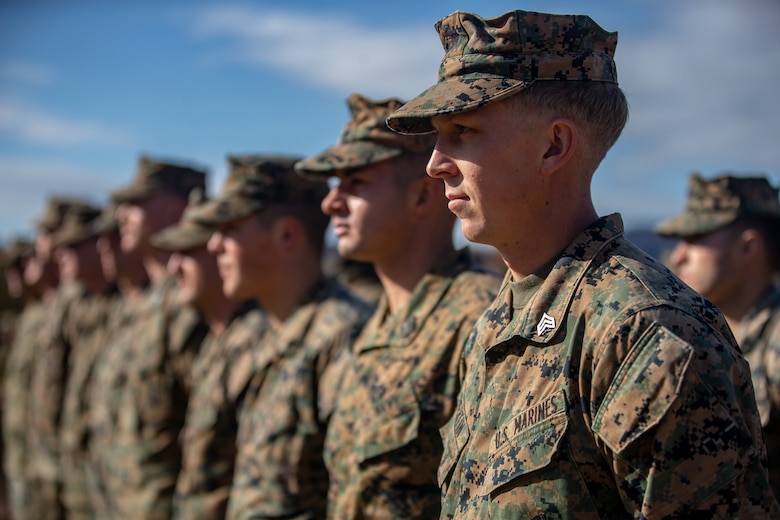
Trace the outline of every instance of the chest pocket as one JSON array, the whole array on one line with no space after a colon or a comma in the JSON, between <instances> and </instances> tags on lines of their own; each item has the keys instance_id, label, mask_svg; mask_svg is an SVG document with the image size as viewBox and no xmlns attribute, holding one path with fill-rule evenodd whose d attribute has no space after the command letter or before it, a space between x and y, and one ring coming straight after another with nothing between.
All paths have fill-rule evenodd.
<instances>
[{"instance_id":1,"label":"chest pocket","mask_svg":"<svg viewBox=\"0 0 780 520\"><path fill-rule=\"evenodd\" d=\"M396 391L392 392L385 398L372 402L371 412L370 416L361 418L361 423L358 428L356 451L358 461L363 462L407 445L418 437L421 413L418 401L411 387L405 386Z\"/></svg>"},{"instance_id":2,"label":"chest pocket","mask_svg":"<svg viewBox=\"0 0 780 520\"><path fill-rule=\"evenodd\" d=\"M487 461L483 484L480 494L484 496L489 494L511 481L547 467L557 452L568 427L568 419L564 392L561 390L530 407L521 411L507 422L500 426L491 442L491 454Z\"/></svg>"}]
</instances>

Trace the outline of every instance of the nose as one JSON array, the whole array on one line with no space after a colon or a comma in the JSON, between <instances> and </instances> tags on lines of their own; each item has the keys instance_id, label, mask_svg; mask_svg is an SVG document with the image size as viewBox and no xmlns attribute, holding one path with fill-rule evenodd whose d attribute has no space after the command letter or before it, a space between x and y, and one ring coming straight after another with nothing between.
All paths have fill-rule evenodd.
<instances>
[{"instance_id":1,"label":"nose","mask_svg":"<svg viewBox=\"0 0 780 520\"><path fill-rule=\"evenodd\" d=\"M343 199L343 195L339 188L338 178L334 177L335 181L329 181L330 190L323 199L321 203L321 209L324 214L331 216L342 213L346 206Z\"/></svg>"},{"instance_id":2,"label":"nose","mask_svg":"<svg viewBox=\"0 0 780 520\"><path fill-rule=\"evenodd\" d=\"M429 176L433 178L441 178L456 175L458 170L451 158L445 153L441 149L437 143L426 166L426 171Z\"/></svg>"},{"instance_id":3,"label":"nose","mask_svg":"<svg viewBox=\"0 0 780 520\"><path fill-rule=\"evenodd\" d=\"M180 254L174 251L169 257L167 265L167 269L170 274L175 275L180 273L181 265L181 260L182 258Z\"/></svg>"},{"instance_id":4,"label":"nose","mask_svg":"<svg viewBox=\"0 0 780 520\"><path fill-rule=\"evenodd\" d=\"M207 249L210 253L215 254L220 254L223 250L223 235L218 231L214 232L207 243Z\"/></svg>"}]
</instances>

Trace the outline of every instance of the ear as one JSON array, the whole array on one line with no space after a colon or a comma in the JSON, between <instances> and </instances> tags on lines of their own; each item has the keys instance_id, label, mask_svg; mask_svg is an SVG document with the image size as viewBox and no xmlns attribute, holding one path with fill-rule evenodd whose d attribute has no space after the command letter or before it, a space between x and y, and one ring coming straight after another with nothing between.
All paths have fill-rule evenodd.
<instances>
[{"instance_id":1,"label":"ear","mask_svg":"<svg viewBox=\"0 0 780 520\"><path fill-rule=\"evenodd\" d=\"M743 257L752 259L753 258L763 257L765 253L764 250L764 243L762 237L759 232L752 228L748 228L743 231L740 236L740 251Z\"/></svg>"},{"instance_id":2,"label":"ear","mask_svg":"<svg viewBox=\"0 0 780 520\"><path fill-rule=\"evenodd\" d=\"M442 206L446 206L446 200L444 196L444 184L438 179L431 178L426 176L415 180L410 183L410 190L415 213L419 216L427 214L437 205Z\"/></svg>"},{"instance_id":3,"label":"ear","mask_svg":"<svg viewBox=\"0 0 780 520\"><path fill-rule=\"evenodd\" d=\"M548 147L542 159L541 170L544 175L551 175L567 164L573 157L580 140L579 130L572 120L560 118L552 121L548 126L545 134L548 143Z\"/></svg>"},{"instance_id":4,"label":"ear","mask_svg":"<svg viewBox=\"0 0 780 520\"><path fill-rule=\"evenodd\" d=\"M272 235L280 250L285 251L292 251L303 242L303 223L297 218L290 216L283 216L275 219L272 225Z\"/></svg>"}]
</instances>

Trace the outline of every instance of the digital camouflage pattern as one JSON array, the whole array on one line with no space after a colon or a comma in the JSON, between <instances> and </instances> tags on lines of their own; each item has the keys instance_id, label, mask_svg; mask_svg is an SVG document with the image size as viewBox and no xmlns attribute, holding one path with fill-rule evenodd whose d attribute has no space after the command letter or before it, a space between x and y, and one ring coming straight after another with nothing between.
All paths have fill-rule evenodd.
<instances>
[{"instance_id":1,"label":"digital camouflage pattern","mask_svg":"<svg viewBox=\"0 0 780 520\"><path fill-rule=\"evenodd\" d=\"M565 249L535 290L521 289L526 281L505 283L493 305L479 321L467 352L467 374L455 414L443 431L445 451L438 477L444 491L443 518L657 518L697 516L704 518L775 518L780 512L768 484L765 450L749 370L721 313L654 260L624 239L620 215L611 215L592 224Z\"/></svg>"},{"instance_id":2,"label":"digital camouflage pattern","mask_svg":"<svg viewBox=\"0 0 780 520\"><path fill-rule=\"evenodd\" d=\"M231 520L254 518L319 519L325 516L328 480L322 456L326 428L343 373L342 364L337 361L341 353L351 345L371 312L372 308L332 281L323 281L312 293L311 298L300 305L279 328L269 328L254 354L251 383L239 415L236 467L228 504L227 518Z\"/></svg>"},{"instance_id":3,"label":"digital camouflage pattern","mask_svg":"<svg viewBox=\"0 0 780 520\"><path fill-rule=\"evenodd\" d=\"M28 403L28 438L30 445L29 472L37 497L29 503L34 512L32 517L43 519L60 519L64 514L61 491L63 475L61 469L60 422L64 397L65 383L70 353L75 339L71 335L71 325L78 317L78 308L87 296L85 288L77 283L66 283L58 286L56 295L39 332L38 339L34 347L35 351L28 391L30 395Z\"/></svg>"},{"instance_id":4,"label":"digital camouflage pattern","mask_svg":"<svg viewBox=\"0 0 780 520\"><path fill-rule=\"evenodd\" d=\"M688 196L685 212L660 224L655 231L662 236L673 237L687 237L709 233L735 222L739 218L744 217L775 218L780 226L780 201L778 197L778 188L772 187L765 177L738 177L727 175L710 180L706 180L696 173L688 178Z\"/></svg>"},{"instance_id":5,"label":"digital camouflage pattern","mask_svg":"<svg viewBox=\"0 0 780 520\"><path fill-rule=\"evenodd\" d=\"M121 296L112 286L105 294L87 296L77 302L69 321L67 334L72 344L67 367L59 432L61 447L62 496L67 519L88 519L96 517L89 494L89 488L87 482L87 448L89 441L88 420L89 416L87 407L92 389L91 379L96 358L108 343L111 332L109 321L112 311L119 303Z\"/></svg>"},{"instance_id":6,"label":"digital camouflage pattern","mask_svg":"<svg viewBox=\"0 0 780 520\"><path fill-rule=\"evenodd\" d=\"M467 250L463 250L444 260L416 284L408 308L389 316L386 297L382 298L377 309L347 356L345 375L326 437L325 458L330 480L327 517L340 520L365 518L424 519L439 518L441 499L436 476L443 449L439 430L452 415L460 387L459 371L465 342L475 323L494 298L500 282L499 278L478 268Z\"/></svg>"},{"instance_id":7,"label":"digital camouflage pattern","mask_svg":"<svg viewBox=\"0 0 780 520\"><path fill-rule=\"evenodd\" d=\"M266 155L228 156L229 172L219 197L202 205L199 210L192 213L192 219L207 225L217 225L239 220L277 203L292 204L319 204L327 192L327 186L322 183L303 178L295 173L294 164L301 158L290 156Z\"/></svg>"},{"instance_id":8,"label":"digital camouflage pattern","mask_svg":"<svg viewBox=\"0 0 780 520\"><path fill-rule=\"evenodd\" d=\"M38 339L49 317L50 303L32 302L26 304L20 316L4 374L4 393L5 399L2 418L4 450L3 466L9 482L9 502L13 518L32 518L30 506L31 494L30 469L30 445L28 437L30 426L29 418L30 386Z\"/></svg>"},{"instance_id":9,"label":"digital camouflage pattern","mask_svg":"<svg viewBox=\"0 0 780 520\"><path fill-rule=\"evenodd\" d=\"M166 192L188 196L191 191L197 189L206 192L205 180L207 172L203 169L188 165L154 159L143 155L139 157L135 176L131 184L111 193L111 199L113 203L118 204L139 201L158 193Z\"/></svg>"},{"instance_id":10,"label":"digital camouflage pattern","mask_svg":"<svg viewBox=\"0 0 780 520\"><path fill-rule=\"evenodd\" d=\"M193 218L193 214L197 212L199 207L206 201L205 195L200 189L194 189L190 194L188 204L184 210L179 222L161 230L150 238L151 244L161 250L179 252L192 250L198 248L205 247L216 229L214 225L205 225Z\"/></svg>"},{"instance_id":11,"label":"digital camouflage pattern","mask_svg":"<svg viewBox=\"0 0 780 520\"><path fill-rule=\"evenodd\" d=\"M265 313L252 301L248 301L239 308L223 333L218 336L208 335L193 366L193 391L189 400L182 438L182 467L177 480L174 504L174 519L224 520L234 470L238 424L238 411L242 406L252 374L253 358L269 325Z\"/></svg>"},{"instance_id":12,"label":"digital camouflage pattern","mask_svg":"<svg viewBox=\"0 0 780 520\"><path fill-rule=\"evenodd\" d=\"M96 361L90 416L91 441L90 452L91 463L95 465L92 483L100 494L101 507L107 508L106 518L127 519L170 519L175 485L181 462L181 450L179 439L192 383L191 374L192 363L208 330L192 308L177 306L175 280L169 277L162 282L150 288L145 299L138 307L133 321L111 340Z\"/></svg>"},{"instance_id":13,"label":"digital camouflage pattern","mask_svg":"<svg viewBox=\"0 0 780 520\"><path fill-rule=\"evenodd\" d=\"M494 18L483 18L473 13L457 11L438 21L435 25L445 52L438 72L438 82L389 116L387 122L389 127L400 133L413 134L432 132L431 116L469 111L512 95L526 88L534 81L595 81L617 83L617 74L614 57L617 40L617 32L607 32L587 15L561 15L513 10Z\"/></svg>"},{"instance_id":14,"label":"digital camouflage pattern","mask_svg":"<svg viewBox=\"0 0 780 520\"><path fill-rule=\"evenodd\" d=\"M776 497L780 497L780 288L775 286L741 319L737 330L736 339L751 368L752 380L763 427L769 463L769 478Z\"/></svg>"},{"instance_id":15,"label":"digital camouflage pattern","mask_svg":"<svg viewBox=\"0 0 780 520\"><path fill-rule=\"evenodd\" d=\"M391 131L385 122L386 116L401 107L404 102L397 98L375 101L356 93L348 96L347 103L351 116L349 121L343 129L337 145L331 147L317 155L305 159L295 164L295 169L300 173L317 177L325 177L333 175L334 171L358 168L393 158L406 153L431 153L435 144L436 137L432 135L422 135L416 136L404 135Z\"/></svg>"}]
</instances>

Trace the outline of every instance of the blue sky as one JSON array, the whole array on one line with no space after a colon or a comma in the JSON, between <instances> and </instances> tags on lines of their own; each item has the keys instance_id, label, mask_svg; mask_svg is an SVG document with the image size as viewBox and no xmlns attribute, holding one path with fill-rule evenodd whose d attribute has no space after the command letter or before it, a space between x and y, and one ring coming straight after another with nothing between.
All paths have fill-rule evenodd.
<instances>
[{"instance_id":1,"label":"blue sky","mask_svg":"<svg viewBox=\"0 0 780 520\"><path fill-rule=\"evenodd\" d=\"M0 241L30 233L49 196L74 194L102 204L110 191L131 182L139 153L191 161L208 167L210 193L216 193L226 173L225 155L238 153L283 152L310 156L335 142L347 118L346 97L354 91L373 97L412 97L434 82L442 51L433 23L459 8L492 17L514 8L561 13L590 14L604 29L620 32L616 56L619 78L631 105L631 117L623 135L595 175L592 192L599 213L622 212L629 230L652 224L683 209L687 175L696 170L709 177L724 171L764 174L780 183L780 31L780 3L775 0L719 0L489 1L398 0L393 2L288 0L284 2L178 1L2 1L0 6Z\"/></svg>"}]
</instances>

